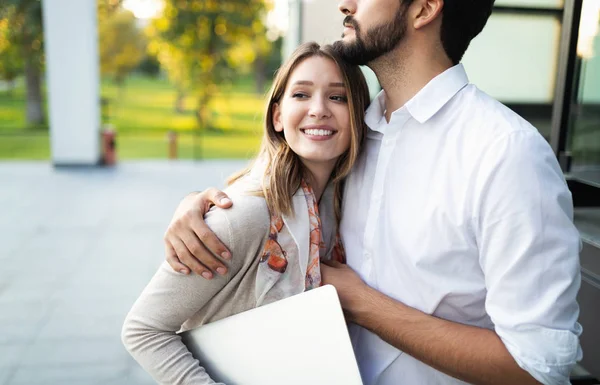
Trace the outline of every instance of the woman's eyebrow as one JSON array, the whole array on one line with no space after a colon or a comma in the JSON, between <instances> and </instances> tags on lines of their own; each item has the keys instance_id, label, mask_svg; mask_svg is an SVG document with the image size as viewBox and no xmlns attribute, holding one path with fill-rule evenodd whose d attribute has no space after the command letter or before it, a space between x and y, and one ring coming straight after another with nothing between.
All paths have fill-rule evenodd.
<instances>
[{"instance_id":1,"label":"woman's eyebrow","mask_svg":"<svg viewBox=\"0 0 600 385\"><path fill-rule=\"evenodd\" d=\"M299 80L294 83L296 85L306 85L313 86L315 82L303 80ZM333 82L329 84L329 86L334 87L340 87L345 88L345 87L344 83L338 82Z\"/></svg>"}]
</instances>

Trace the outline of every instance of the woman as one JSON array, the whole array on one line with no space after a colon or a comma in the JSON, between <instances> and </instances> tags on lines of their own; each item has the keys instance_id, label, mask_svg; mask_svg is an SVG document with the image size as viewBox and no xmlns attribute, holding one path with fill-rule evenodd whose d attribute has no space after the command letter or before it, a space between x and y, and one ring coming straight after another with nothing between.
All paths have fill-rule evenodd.
<instances>
[{"instance_id":1,"label":"woman","mask_svg":"<svg viewBox=\"0 0 600 385\"><path fill-rule=\"evenodd\" d=\"M124 344L137 361L160 383L172 384L181 383L210 384L212 380L176 334L222 318L309 290L320 285L320 258L343 260L343 251L337 234L343 178L348 174L357 156L366 130L362 119L369 100L367 85L359 68L342 62L330 46L321 47L315 43L306 43L299 47L277 73L267 105L264 137L261 150L253 166L233 177L227 190L234 203L233 208L227 210L213 209L206 217L206 222L232 252L232 259L228 273L223 277L207 280L196 275L182 275L175 272L164 262L136 302L125 320L122 336Z\"/></svg>"}]
</instances>

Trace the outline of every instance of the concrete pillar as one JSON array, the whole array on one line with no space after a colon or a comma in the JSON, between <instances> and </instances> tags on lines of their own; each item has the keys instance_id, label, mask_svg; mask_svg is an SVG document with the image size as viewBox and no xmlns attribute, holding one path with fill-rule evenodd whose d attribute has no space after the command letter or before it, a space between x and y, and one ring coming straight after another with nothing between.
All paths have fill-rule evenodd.
<instances>
[{"instance_id":1,"label":"concrete pillar","mask_svg":"<svg viewBox=\"0 0 600 385\"><path fill-rule=\"evenodd\" d=\"M43 0L43 14L46 62L46 79L50 128L51 158L55 166L97 165L100 159L100 143L99 62L96 0Z\"/></svg>"},{"instance_id":2,"label":"concrete pillar","mask_svg":"<svg viewBox=\"0 0 600 385\"><path fill-rule=\"evenodd\" d=\"M303 35L302 26L302 0L288 0L288 29L284 40L282 49L283 53L283 60L285 61L302 41L302 33Z\"/></svg>"}]
</instances>

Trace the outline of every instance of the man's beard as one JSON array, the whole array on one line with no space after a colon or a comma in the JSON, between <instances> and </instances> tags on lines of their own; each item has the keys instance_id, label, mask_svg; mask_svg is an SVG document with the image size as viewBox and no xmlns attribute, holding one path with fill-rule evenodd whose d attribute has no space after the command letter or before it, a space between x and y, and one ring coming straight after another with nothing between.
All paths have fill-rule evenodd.
<instances>
[{"instance_id":1,"label":"man's beard","mask_svg":"<svg viewBox=\"0 0 600 385\"><path fill-rule=\"evenodd\" d=\"M406 24L406 13L408 7L401 5L393 21L373 27L367 30L363 40L359 24L349 15L344 20L344 25L351 25L355 31L355 41L347 43L342 40L335 41L333 46L344 59L351 64L360 65L365 65L385 54L393 50L405 36L407 27Z\"/></svg>"}]
</instances>

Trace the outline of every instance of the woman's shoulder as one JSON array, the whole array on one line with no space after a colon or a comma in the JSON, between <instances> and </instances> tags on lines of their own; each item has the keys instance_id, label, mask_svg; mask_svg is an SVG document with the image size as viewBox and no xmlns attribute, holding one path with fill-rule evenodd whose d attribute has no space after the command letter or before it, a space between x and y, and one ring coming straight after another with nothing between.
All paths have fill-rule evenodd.
<instances>
[{"instance_id":1,"label":"woman's shoulder","mask_svg":"<svg viewBox=\"0 0 600 385\"><path fill-rule=\"evenodd\" d=\"M246 253L259 247L262 242L268 235L270 227L270 217L268 207L264 198L257 194L256 186L240 182L236 182L224 190L232 201L233 205L227 209L222 209L215 206L208 212L205 218L207 224L234 254L242 252Z\"/></svg>"},{"instance_id":2,"label":"woman's shoulder","mask_svg":"<svg viewBox=\"0 0 600 385\"><path fill-rule=\"evenodd\" d=\"M267 230L270 226L270 216L268 207L266 201L263 197L252 191L231 190L227 189L225 191L233 203L231 207L227 209L214 208L210 211L221 212L227 218L233 228L240 229L257 228Z\"/></svg>"}]
</instances>

